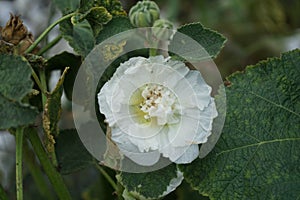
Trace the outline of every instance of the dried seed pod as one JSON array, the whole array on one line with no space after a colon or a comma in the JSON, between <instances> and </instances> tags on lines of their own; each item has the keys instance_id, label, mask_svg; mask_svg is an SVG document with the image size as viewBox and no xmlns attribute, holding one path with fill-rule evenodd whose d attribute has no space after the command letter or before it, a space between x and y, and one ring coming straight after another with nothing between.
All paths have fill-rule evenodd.
<instances>
[{"instance_id":1,"label":"dried seed pod","mask_svg":"<svg viewBox=\"0 0 300 200\"><path fill-rule=\"evenodd\" d=\"M16 49L17 53L19 54L23 54L26 50L29 46L30 47L33 42L34 42L33 36L31 33L29 34L23 39L19 42L15 49ZM33 54L37 53L37 50L39 49L35 48L32 52Z\"/></svg>"},{"instance_id":2,"label":"dried seed pod","mask_svg":"<svg viewBox=\"0 0 300 200\"><path fill-rule=\"evenodd\" d=\"M23 23L19 16L11 14L10 17L9 21L7 22L5 27L3 27L1 31L2 39L3 40L5 41L13 44L16 45L28 35L28 32L26 27Z\"/></svg>"}]
</instances>

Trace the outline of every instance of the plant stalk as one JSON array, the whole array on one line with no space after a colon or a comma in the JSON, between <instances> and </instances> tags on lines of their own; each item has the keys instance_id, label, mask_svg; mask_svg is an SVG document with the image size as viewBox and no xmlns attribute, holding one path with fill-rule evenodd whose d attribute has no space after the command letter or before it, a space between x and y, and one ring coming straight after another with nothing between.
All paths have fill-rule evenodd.
<instances>
[{"instance_id":1,"label":"plant stalk","mask_svg":"<svg viewBox=\"0 0 300 200\"><path fill-rule=\"evenodd\" d=\"M36 130L32 128L28 129L27 130L27 135L33 147L34 151L39 159L40 162L54 189L60 200L71 200L71 196L64 182L62 177L58 172L49 159L47 154L43 146Z\"/></svg>"},{"instance_id":2,"label":"plant stalk","mask_svg":"<svg viewBox=\"0 0 300 200\"><path fill-rule=\"evenodd\" d=\"M22 157L23 139L23 132L24 128L22 127L18 127L16 131L16 184L17 196L17 200L23 200L23 187L22 180L23 182L22 169Z\"/></svg>"},{"instance_id":3,"label":"plant stalk","mask_svg":"<svg viewBox=\"0 0 300 200\"><path fill-rule=\"evenodd\" d=\"M37 38L25 52L25 54L27 54L31 52L31 51L37 47L37 46L47 35L56 25L69 18L70 18L76 14L77 13L71 13L69 14L64 16L53 23Z\"/></svg>"},{"instance_id":4,"label":"plant stalk","mask_svg":"<svg viewBox=\"0 0 300 200\"><path fill-rule=\"evenodd\" d=\"M58 36L45 46L36 54L39 55L39 56L43 54L53 47L54 46L62 39L62 35L58 35Z\"/></svg>"},{"instance_id":5,"label":"plant stalk","mask_svg":"<svg viewBox=\"0 0 300 200\"><path fill-rule=\"evenodd\" d=\"M35 156L33 152L29 147L27 142L25 143L24 144L24 149L23 147L24 153L24 160L31 174L36 185L38 190L44 199L51 200L53 200L53 195L49 189L48 185L42 172L39 165L36 160Z\"/></svg>"}]
</instances>

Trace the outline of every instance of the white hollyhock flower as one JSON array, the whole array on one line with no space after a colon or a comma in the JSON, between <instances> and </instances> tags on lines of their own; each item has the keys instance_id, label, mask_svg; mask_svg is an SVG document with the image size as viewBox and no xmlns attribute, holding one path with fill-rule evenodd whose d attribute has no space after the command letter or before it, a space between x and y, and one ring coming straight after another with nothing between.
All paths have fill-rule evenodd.
<instances>
[{"instance_id":1,"label":"white hollyhock flower","mask_svg":"<svg viewBox=\"0 0 300 200\"><path fill-rule=\"evenodd\" d=\"M170 60L161 56L147 58L141 57L135 57L121 64L113 76L102 88L98 95L98 100L100 107L100 112L105 115L106 121L111 128L111 138L117 145L122 153L136 162L142 165L153 165L158 161L161 155L176 163L190 163L198 156L199 152L198 144L205 143L211 133L213 120L217 115L214 99L210 95L211 91L211 87L206 84L199 71L191 70L185 66L183 62Z\"/></svg>"}]
</instances>

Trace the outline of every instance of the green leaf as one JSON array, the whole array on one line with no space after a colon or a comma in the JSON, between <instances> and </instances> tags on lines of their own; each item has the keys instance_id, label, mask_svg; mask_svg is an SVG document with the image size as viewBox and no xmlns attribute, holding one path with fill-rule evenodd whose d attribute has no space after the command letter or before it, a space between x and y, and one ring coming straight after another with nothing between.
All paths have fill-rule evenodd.
<instances>
[{"instance_id":1,"label":"green leaf","mask_svg":"<svg viewBox=\"0 0 300 200\"><path fill-rule=\"evenodd\" d=\"M22 125L26 125L34 122L37 114L37 110L27 104L22 103L21 101L26 95L32 91L33 82L31 80L31 69L29 64L23 57L10 55L0 55L0 119L0 129L6 129L12 127L16 127Z\"/></svg>"},{"instance_id":2,"label":"green leaf","mask_svg":"<svg viewBox=\"0 0 300 200\"><path fill-rule=\"evenodd\" d=\"M120 16L121 17L116 17L114 18L104 26L104 28L96 38L96 43L98 44L112 36L120 33L131 29L134 28L130 22L128 17L124 17Z\"/></svg>"},{"instance_id":3,"label":"green leaf","mask_svg":"<svg viewBox=\"0 0 300 200\"><path fill-rule=\"evenodd\" d=\"M79 22L74 25L69 21L65 20L67 21L63 21L60 25L60 29L64 38L68 41L71 47L73 47L74 51L85 57L93 48L95 44L95 41L92 28L86 19L81 22Z\"/></svg>"},{"instance_id":4,"label":"green leaf","mask_svg":"<svg viewBox=\"0 0 300 200\"><path fill-rule=\"evenodd\" d=\"M85 57L93 48L95 44L95 41L92 28L90 24L89 24L87 20L85 20L81 22L74 25L73 28L73 40L74 44L73 46L74 50L78 52L81 55Z\"/></svg>"},{"instance_id":5,"label":"green leaf","mask_svg":"<svg viewBox=\"0 0 300 200\"><path fill-rule=\"evenodd\" d=\"M62 110L61 105L61 99L63 92L63 84L65 76L69 68L66 68L63 73L54 89L51 93L47 95L47 99L43 115L43 125L45 134L47 139L46 142L46 147L49 153L50 152L54 152L54 146L55 142L54 137L58 135L59 133L58 123L60 119Z\"/></svg>"},{"instance_id":6,"label":"green leaf","mask_svg":"<svg viewBox=\"0 0 300 200\"><path fill-rule=\"evenodd\" d=\"M55 149L58 161L59 169L60 167L60 172L63 174L69 174L85 168L95 163L94 159L92 156L86 149L83 145L80 139L76 130L74 129L70 129L72 130L62 130L56 140Z\"/></svg>"},{"instance_id":7,"label":"green leaf","mask_svg":"<svg viewBox=\"0 0 300 200\"><path fill-rule=\"evenodd\" d=\"M103 30L103 26L109 22L113 17L127 15L123 9L119 0L108 1L104 0L97 0L93 1L87 0L80 0L80 8L76 11L76 15L75 15L69 20L63 21L60 25L60 29L64 38L69 42L70 46L72 46L76 52L85 57L93 48L95 44L95 37Z\"/></svg>"},{"instance_id":8,"label":"green leaf","mask_svg":"<svg viewBox=\"0 0 300 200\"><path fill-rule=\"evenodd\" d=\"M67 52L63 52L63 53L56 55L47 61L47 69L53 70L57 70L58 69L62 70L66 67L70 67L67 74L65 75L65 79L63 83L64 89L66 96L69 100L72 100L72 95L74 82L78 71L80 67L82 62L82 58L71 53Z\"/></svg>"},{"instance_id":9,"label":"green leaf","mask_svg":"<svg viewBox=\"0 0 300 200\"><path fill-rule=\"evenodd\" d=\"M186 181L183 181L183 182L180 186L176 191L178 197L177 200L205 200L209 200L209 198L201 195L199 193L197 190L193 190L190 186Z\"/></svg>"},{"instance_id":10,"label":"green leaf","mask_svg":"<svg viewBox=\"0 0 300 200\"><path fill-rule=\"evenodd\" d=\"M300 134L299 130L300 120L300 49L283 54L281 58L274 58L258 63L257 65L248 67L244 73L237 73L228 78L231 84L227 89L227 119L220 139L212 152L206 158L196 160L190 165L185 165L181 166L187 181L203 195L208 195L212 199L276 199L287 200L299 198L300 192Z\"/></svg>"},{"instance_id":11,"label":"green leaf","mask_svg":"<svg viewBox=\"0 0 300 200\"><path fill-rule=\"evenodd\" d=\"M169 48L169 52L175 53L185 59L194 60L200 60L208 58L215 58L223 47L226 40L222 35L216 32L204 27L199 23L188 24L183 26L178 29L170 43Z\"/></svg>"},{"instance_id":12,"label":"green leaf","mask_svg":"<svg viewBox=\"0 0 300 200\"><path fill-rule=\"evenodd\" d=\"M183 179L181 172L178 171L176 165L172 164L171 165L153 172L143 173L133 173L121 172L117 178L125 188L125 192L122 194L129 199L132 197L140 199L157 199L166 195L175 189L180 184Z\"/></svg>"},{"instance_id":13,"label":"green leaf","mask_svg":"<svg viewBox=\"0 0 300 200\"><path fill-rule=\"evenodd\" d=\"M60 11L64 14L70 13L74 11L79 8L80 2L80 0L53 0L53 2Z\"/></svg>"}]
</instances>

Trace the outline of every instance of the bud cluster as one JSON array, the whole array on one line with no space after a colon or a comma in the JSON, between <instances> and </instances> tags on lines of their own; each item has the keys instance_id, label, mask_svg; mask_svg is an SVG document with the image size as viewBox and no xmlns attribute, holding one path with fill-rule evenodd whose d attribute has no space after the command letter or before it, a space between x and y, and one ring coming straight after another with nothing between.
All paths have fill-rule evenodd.
<instances>
[{"instance_id":1,"label":"bud cluster","mask_svg":"<svg viewBox=\"0 0 300 200\"><path fill-rule=\"evenodd\" d=\"M165 19L160 19L160 10L158 6L154 1L145 0L143 1L139 1L136 5L132 7L129 13L129 18L133 26L138 27L153 27L153 34L157 39L162 40L169 40L171 36L171 32L170 29L173 29L173 24L169 21Z\"/></svg>"}]
</instances>

